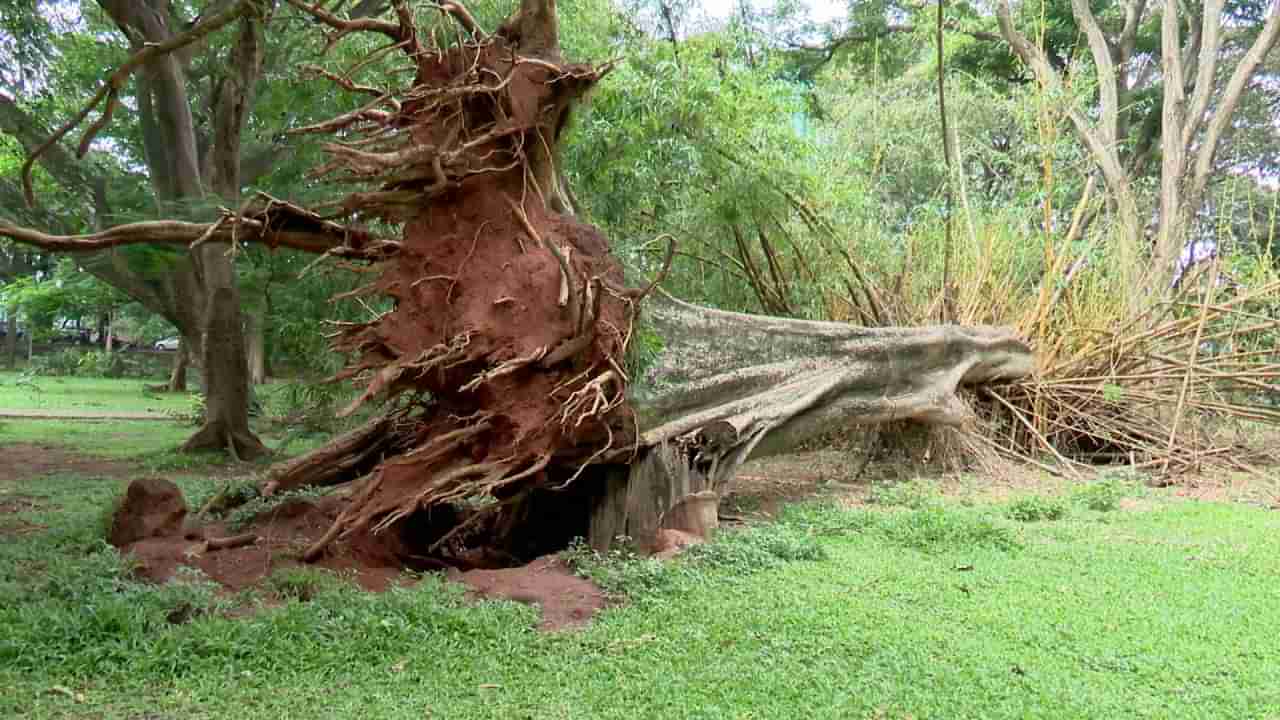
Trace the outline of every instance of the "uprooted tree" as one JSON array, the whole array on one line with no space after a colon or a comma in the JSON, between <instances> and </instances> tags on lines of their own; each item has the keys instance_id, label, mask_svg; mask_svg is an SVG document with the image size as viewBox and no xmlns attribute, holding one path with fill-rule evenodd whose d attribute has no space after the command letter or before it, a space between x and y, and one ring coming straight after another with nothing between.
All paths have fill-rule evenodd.
<instances>
[{"instance_id":1,"label":"uprooted tree","mask_svg":"<svg viewBox=\"0 0 1280 720\"><path fill-rule=\"evenodd\" d=\"M956 388L1029 374L1030 350L1007 330L951 327L868 329L839 324L739 315L682 303L656 288L658 280L630 289L605 237L573 215L556 162L556 144L576 103L611 67L567 62L560 54L554 0L524 0L518 12L491 35L456 1L437 6L460 30L456 41L441 45L417 28L408 3L393 2L394 19L344 18L298 0L288 0L340 37L361 31L380 34L411 63L413 80L401 89L371 88L334 75L337 85L370 96L364 107L308 129L342 137L327 146L332 161L318 171L333 181L361 183L327 215L265 196L211 224L156 222L122 226L90 236L58 237L0 225L0 234L52 250L81 251L138 242L208 245L224 250L244 241L291 247L373 265L376 279L358 292L392 298L393 308L369 322L339 326L333 345L353 358L339 378L360 381L365 390L346 412L375 400L389 408L369 424L270 471L262 490L267 494L306 485L351 482L347 504L329 531L305 553L317 559L337 540L371 536L403 557L456 558L479 541L515 558L528 558L582 535L600 549L622 534L650 544L661 527L702 532L715 523L714 503L742 461L781 450L841 423L873 423L909 419L954 425L967 415ZM398 238L378 233L361 224L374 220L402 226Z\"/></svg>"}]
</instances>

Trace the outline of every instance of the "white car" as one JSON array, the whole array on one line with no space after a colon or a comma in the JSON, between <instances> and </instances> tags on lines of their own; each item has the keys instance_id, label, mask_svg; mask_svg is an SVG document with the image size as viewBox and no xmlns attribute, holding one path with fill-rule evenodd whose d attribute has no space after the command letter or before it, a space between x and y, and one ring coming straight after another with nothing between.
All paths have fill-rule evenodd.
<instances>
[{"instance_id":1,"label":"white car","mask_svg":"<svg viewBox=\"0 0 1280 720\"><path fill-rule=\"evenodd\" d=\"M180 337L169 337L156 342L153 348L158 351L175 351L179 348L180 342Z\"/></svg>"}]
</instances>

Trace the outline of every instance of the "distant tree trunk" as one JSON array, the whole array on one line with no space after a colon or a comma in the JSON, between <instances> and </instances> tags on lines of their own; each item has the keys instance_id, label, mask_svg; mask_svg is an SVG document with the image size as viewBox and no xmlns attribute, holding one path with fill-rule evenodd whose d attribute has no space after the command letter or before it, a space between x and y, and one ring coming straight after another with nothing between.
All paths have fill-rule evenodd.
<instances>
[{"instance_id":1,"label":"distant tree trunk","mask_svg":"<svg viewBox=\"0 0 1280 720\"><path fill-rule=\"evenodd\" d=\"M16 363L17 353L17 314L18 310L16 305L9 305L6 311L7 319L7 331L5 339L5 346L4 353L7 367L14 367Z\"/></svg>"},{"instance_id":2,"label":"distant tree trunk","mask_svg":"<svg viewBox=\"0 0 1280 720\"><path fill-rule=\"evenodd\" d=\"M168 385L169 392L185 392L187 388L188 350L186 341L183 338L174 356L174 360Z\"/></svg>"},{"instance_id":3,"label":"distant tree trunk","mask_svg":"<svg viewBox=\"0 0 1280 720\"><path fill-rule=\"evenodd\" d=\"M204 159L188 92L185 67L180 53L166 53L147 62L139 79L139 113L145 150L156 194L162 206L205 198L207 189L232 205L239 203L241 136L252 101L253 87L262 74L261 21L245 16L240 22L235 44L212 78L209 102L212 136ZM174 283L192 291L183 298L190 311L178 326L189 351L201 359L206 400L206 424L182 446L187 450L225 446L235 456L250 459L268 452L248 428L249 377L231 249L226 242L207 242L192 252L191 262L174 273ZM98 0L101 6L133 41L162 42L174 37L170 14L158 12L147 0ZM183 367L178 360L170 386L172 390L184 383L177 372Z\"/></svg>"},{"instance_id":4,"label":"distant tree trunk","mask_svg":"<svg viewBox=\"0 0 1280 720\"><path fill-rule=\"evenodd\" d=\"M246 459L265 454L266 449L250 429L248 421L249 388L244 336L240 328L238 305L231 279L230 263L226 263L222 278L211 277L210 267L206 266L206 280L219 284L210 301L204 341L203 364L205 388L220 388L220 392L206 392L206 419L203 427L183 445L185 450L224 447L237 459ZM215 246L212 252L221 252Z\"/></svg>"},{"instance_id":5,"label":"distant tree trunk","mask_svg":"<svg viewBox=\"0 0 1280 720\"><path fill-rule=\"evenodd\" d=\"M106 348L107 344L109 320L110 316L108 312L98 313L98 316L95 330L97 339L94 344L99 344Z\"/></svg>"},{"instance_id":6,"label":"distant tree trunk","mask_svg":"<svg viewBox=\"0 0 1280 720\"><path fill-rule=\"evenodd\" d=\"M1141 271L1142 277L1129 278L1140 297L1163 294L1170 288L1195 219L1202 206L1209 178L1215 174L1215 157L1221 141L1232 129L1231 119L1252 78L1280 38L1280 4L1269 1L1262 29L1229 72L1217 65L1223 50L1223 40L1233 28L1224 18L1224 0L1208 0L1197 7L1169 0L1162 2L1160 59L1162 103L1158 129L1151 141L1141 140L1135 146L1148 146L1158 137L1161 162L1158 232L1152 244L1145 236L1143 216L1133 189L1134 167L1126 167L1120 151L1131 144L1127 115L1136 104L1125 101L1137 88L1128 88L1129 63L1147 4L1146 0L1127 3L1122 30L1109 37L1086 0L1072 0L1073 14L1088 42L1099 80L1097 121L1075 107L1066 106L1065 113L1101 171L1114 200L1122 231L1124 272ZM1015 29L1009 0L1000 0L995 8L1002 36L1048 91L1061 92L1062 79L1041 48Z\"/></svg>"},{"instance_id":7,"label":"distant tree trunk","mask_svg":"<svg viewBox=\"0 0 1280 720\"><path fill-rule=\"evenodd\" d=\"M105 315L105 350L109 353L113 352L114 348L114 329L110 312Z\"/></svg>"},{"instance_id":8,"label":"distant tree trunk","mask_svg":"<svg viewBox=\"0 0 1280 720\"><path fill-rule=\"evenodd\" d=\"M247 342L248 371L251 384L258 385L265 383L267 375L265 344L265 329L262 320L251 313L245 313L245 335Z\"/></svg>"}]
</instances>

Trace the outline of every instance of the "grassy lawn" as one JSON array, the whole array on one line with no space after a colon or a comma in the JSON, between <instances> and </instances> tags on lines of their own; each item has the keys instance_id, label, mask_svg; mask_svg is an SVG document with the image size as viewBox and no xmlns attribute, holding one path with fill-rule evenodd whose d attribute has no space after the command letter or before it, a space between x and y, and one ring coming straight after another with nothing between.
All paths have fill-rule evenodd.
<instances>
[{"instance_id":1,"label":"grassy lawn","mask_svg":"<svg viewBox=\"0 0 1280 720\"><path fill-rule=\"evenodd\" d=\"M265 591L253 597L220 598L197 577L159 588L133 583L122 560L101 542L104 513L122 481L54 475L0 486L0 504L23 495L24 510L0 521L25 523L26 532L0 537L0 717L67 718L853 718L1280 718L1280 513L1246 505L1181 501L1118 479L1057 494L959 502L910 492L884 493L875 508L793 505L778 523L722 533L717 541L673 562L577 556L581 568L629 599L581 631L539 634L533 609L504 601L468 605L457 589L431 576L411 588L366 595L319 574L307 580L319 591L308 603ZM212 490L214 480L187 477L183 488L194 498ZM232 620L221 609L262 601L259 612ZM171 625L165 616L182 607L201 610L190 623Z\"/></svg>"},{"instance_id":2,"label":"grassy lawn","mask_svg":"<svg viewBox=\"0 0 1280 720\"><path fill-rule=\"evenodd\" d=\"M122 411L137 412L186 412L191 410L192 395L181 393L148 393L144 386L160 384L162 380L117 379L66 377L26 376L13 372L0 372L0 408L11 410L76 410L98 412Z\"/></svg>"},{"instance_id":3,"label":"grassy lawn","mask_svg":"<svg viewBox=\"0 0 1280 720\"><path fill-rule=\"evenodd\" d=\"M158 384L160 380L28 376L0 370L0 409L19 410L81 410L91 412L137 412L174 413L175 421L0 418L0 443L22 443L59 446L71 451L114 459L135 460L152 469L176 469L209 465L220 458L182 455L174 451L197 430L185 417L193 411L198 393L156 394L147 392L144 386ZM286 444L287 452L298 453L317 447L327 439L327 434L316 432L296 432L259 416L250 419L263 441L275 450ZM308 397L292 401L283 399L289 386L285 382L256 388L258 397L272 409L293 407L308 402Z\"/></svg>"}]
</instances>

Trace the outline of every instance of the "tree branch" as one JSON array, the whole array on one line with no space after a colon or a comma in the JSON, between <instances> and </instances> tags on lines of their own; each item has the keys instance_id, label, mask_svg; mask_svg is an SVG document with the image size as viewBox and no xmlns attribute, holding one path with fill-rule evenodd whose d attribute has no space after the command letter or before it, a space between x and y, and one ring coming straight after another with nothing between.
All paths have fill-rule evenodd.
<instances>
[{"instance_id":1,"label":"tree branch","mask_svg":"<svg viewBox=\"0 0 1280 720\"><path fill-rule=\"evenodd\" d=\"M97 233L77 235L54 235L0 221L0 238L5 238L53 252L89 252L133 244L191 245L212 241L225 242L259 240L273 247L281 246L317 254L329 253L347 256L361 257L377 248L395 247L386 241L380 242L361 231L344 229L333 223L324 223L314 228L289 227L291 218L282 221L267 213L252 217L243 217L233 220L227 217L215 223L195 223L179 221L149 221L120 225Z\"/></svg>"},{"instance_id":2,"label":"tree branch","mask_svg":"<svg viewBox=\"0 0 1280 720\"><path fill-rule=\"evenodd\" d=\"M1062 93L1060 79L1042 49L1033 44L1013 27L1009 0L1000 0L996 5L997 18L1001 33L1018 57L1031 68L1041 85L1051 92ZM1097 132L1079 110L1068 106L1064 111L1098 164L1108 185L1115 192L1124 194L1132 202L1128 179L1112 147ZM1134 210L1136 216L1136 203Z\"/></svg>"},{"instance_id":3,"label":"tree branch","mask_svg":"<svg viewBox=\"0 0 1280 720\"><path fill-rule=\"evenodd\" d=\"M1183 172L1186 166L1186 146L1181 143L1185 102L1185 95L1181 41L1178 14L1178 0L1165 0L1161 21L1161 59L1164 78L1162 116L1162 153L1160 211L1160 235L1157 241L1155 263L1157 273L1172 269L1166 267L1173 261L1182 211L1180 199Z\"/></svg>"},{"instance_id":4,"label":"tree branch","mask_svg":"<svg viewBox=\"0 0 1280 720\"><path fill-rule=\"evenodd\" d=\"M289 4L319 21L338 31L337 37L331 39L330 43L348 34L355 32L374 32L383 34L398 42L405 40L400 24L368 17L355 17L351 19L345 20L332 13L326 11L317 4L313 5L301 0L287 0Z\"/></svg>"},{"instance_id":5,"label":"tree branch","mask_svg":"<svg viewBox=\"0 0 1280 720\"><path fill-rule=\"evenodd\" d=\"M1187 201L1198 203L1206 187L1218 145L1224 132L1229 126L1232 115L1255 71L1280 38L1280 2L1273 0L1263 29L1234 70L1209 124L1199 148L1190 189L1187 194Z\"/></svg>"},{"instance_id":6,"label":"tree branch","mask_svg":"<svg viewBox=\"0 0 1280 720\"><path fill-rule=\"evenodd\" d=\"M118 93L135 70L150 60L186 46L208 35L251 11L253 0L241 0L223 13L197 23L186 31L164 42L146 44L114 71L80 112L56 131L32 152L23 164L21 173L25 200L29 206L35 204L34 193L31 180L31 171L36 160L76 127L105 99L107 103L99 120L91 125L82 138L79 147L79 156L83 157L93 138L108 123L118 101Z\"/></svg>"},{"instance_id":7,"label":"tree branch","mask_svg":"<svg viewBox=\"0 0 1280 720\"><path fill-rule=\"evenodd\" d=\"M1099 84L1100 106L1101 115L1100 130L1101 140L1112 154L1116 154L1116 147L1119 111L1116 72L1111 53L1110 45L1090 8L1088 0L1072 0L1073 12L1078 23L1085 32L1097 69Z\"/></svg>"}]
</instances>

